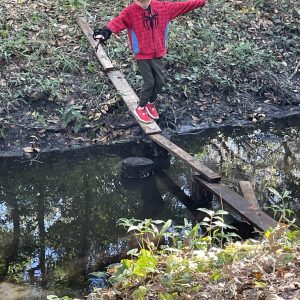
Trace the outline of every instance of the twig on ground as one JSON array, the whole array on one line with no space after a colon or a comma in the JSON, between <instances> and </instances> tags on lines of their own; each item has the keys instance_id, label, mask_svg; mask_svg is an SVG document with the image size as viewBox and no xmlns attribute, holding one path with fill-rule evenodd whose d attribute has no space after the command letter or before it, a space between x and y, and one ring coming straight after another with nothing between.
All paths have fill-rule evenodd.
<instances>
[{"instance_id":1,"label":"twig on ground","mask_svg":"<svg viewBox=\"0 0 300 300\"><path fill-rule=\"evenodd\" d=\"M289 77L288 79L291 80L296 74L297 73L300 66L300 60L299 60L293 72Z\"/></svg>"}]
</instances>

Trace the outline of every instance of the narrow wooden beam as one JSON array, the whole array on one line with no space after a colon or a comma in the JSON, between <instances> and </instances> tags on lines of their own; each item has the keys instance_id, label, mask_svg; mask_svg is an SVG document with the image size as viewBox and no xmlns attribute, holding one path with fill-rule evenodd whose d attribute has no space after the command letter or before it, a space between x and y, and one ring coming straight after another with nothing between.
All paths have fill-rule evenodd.
<instances>
[{"instance_id":1,"label":"narrow wooden beam","mask_svg":"<svg viewBox=\"0 0 300 300\"><path fill-rule=\"evenodd\" d=\"M211 170L199 161L197 160L189 154L166 138L159 134L154 134L149 136L149 138L164 148L169 152L177 157L181 159L190 166L197 172L198 172L200 176L206 179L207 181L212 182L219 182L221 179L220 175Z\"/></svg>"},{"instance_id":2,"label":"narrow wooden beam","mask_svg":"<svg viewBox=\"0 0 300 300\"><path fill-rule=\"evenodd\" d=\"M245 200L249 201L250 203L254 205L258 208L260 208L259 207L255 194L254 189L250 181L239 181L239 183L240 189Z\"/></svg>"},{"instance_id":3,"label":"narrow wooden beam","mask_svg":"<svg viewBox=\"0 0 300 300\"><path fill-rule=\"evenodd\" d=\"M93 38L93 32L85 18L80 16L77 16L77 21L80 27L92 46L95 51L95 53L101 64L105 72L106 71L107 71L115 69L112 63L106 54L101 44L98 47L97 52L96 47L98 43Z\"/></svg>"},{"instance_id":4,"label":"narrow wooden beam","mask_svg":"<svg viewBox=\"0 0 300 300\"><path fill-rule=\"evenodd\" d=\"M137 118L135 117L144 132L149 135L149 138L164 148L170 153L181 159L199 173L199 179L196 175L194 180L198 180L203 186L203 187L216 196L227 205L258 229L265 231L267 228L276 226L277 222L273 219L257 208L255 204L246 201L239 195L224 185L225 184L217 183L222 179L219 175L208 168L189 154L179 147L161 135L159 134L161 130L154 120L151 124L146 124L139 122ZM134 111L138 103L139 99L135 93L129 85L120 71L114 70L114 67L101 45L99 45L97 50L96 55L105 71L127 106L131 113L135 116ZM77 19L78 24L88 39L91 45L95 48L97 44L94 40L92 31L88 23L84 18L79 16Z\"/></svg>"},{"instance_id":5,"label":"narrow wooden beam","mask_svg":"<svg viewBox=\"0 0 300 300\"><path fill-rule=\"evenodd\" d=\"M226 206L227 206L256 228L262 231L266 231L270 227L276 227L278 224L278 222L259 209L253 204L247 201L241 196L222 183L211 183L206 181L199 177L195 178L203 187L203 189L206 189L218 198L218 200Z\"/></svg>"}]
</instances>

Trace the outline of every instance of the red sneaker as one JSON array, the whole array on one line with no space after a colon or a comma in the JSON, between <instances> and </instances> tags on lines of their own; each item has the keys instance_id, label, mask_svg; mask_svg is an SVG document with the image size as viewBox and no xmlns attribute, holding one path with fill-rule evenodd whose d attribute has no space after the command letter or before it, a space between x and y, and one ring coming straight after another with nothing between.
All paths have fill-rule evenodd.
<instances>
[{"instance_id":1,"label":"red sneaker","mask_svg":"<svg viewBox=\"0 0 300 300\"><path fill-rule=\"evenodd\" d=\"M159 119L159 115L157 111L157 109L156 109L154 104L149 102L150 103L147 103L145 107L146 111L148 114L152 119L157 120Z\"/></svg>"},{"instance_id":2,"label":"red sneaker","mask_svg":"<svg viewBox=\"0 0 300 300\"><path fill-rule=\"evenodd\" d=\"M139 121L145 123L151 123L152 121L152 120L149 116L145 108L146 107L137 107L134 112Z\"/></svg>"}]
</instances>

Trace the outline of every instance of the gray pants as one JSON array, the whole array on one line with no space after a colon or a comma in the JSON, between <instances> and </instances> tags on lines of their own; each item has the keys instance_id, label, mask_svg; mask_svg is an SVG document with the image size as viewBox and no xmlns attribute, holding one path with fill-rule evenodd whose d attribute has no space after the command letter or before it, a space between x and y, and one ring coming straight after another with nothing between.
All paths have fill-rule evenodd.
<instances>
[{"instance_id":1,"label":"gray pants","mask_svg":"<svg viewBox=\"0 0 300 300\"><path fill-rule=\"evenodd\" d=\"M165 83L164 76L164 64L162 58L155 58L153 59L149 59L137 60L137 65L142 77L144 82L142 88L140 98L139 107L143 107L149 102L153 102L156 100L157 96L161 91Z\"/></svg>"}]
</instances>

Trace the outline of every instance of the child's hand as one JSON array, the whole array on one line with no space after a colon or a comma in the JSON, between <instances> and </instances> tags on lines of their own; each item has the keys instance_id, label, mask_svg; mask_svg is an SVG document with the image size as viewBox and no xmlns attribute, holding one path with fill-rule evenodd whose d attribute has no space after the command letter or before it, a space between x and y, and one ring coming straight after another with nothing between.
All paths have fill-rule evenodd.
<instances>
[{"instance_id":1,"label":"child's hand","mask_svg":"<svg viewBox=\"0 0 300 300\"><path fill-rule=\"evenodd\" d=\"M93 34L93 38L96 40L100 40L100 42L103 42L109 39L112 33L112 31L111 30L107 28L102 28L104 29L96 29Z\"/></svg>"},{"instance_id":2,"label":"child's hand","mask_svg":"<svg viewBox=\"0 0 300 300\"><path fill-rule=\"evenodd\" d=\"M93 37L95 40L100 39L98 40L104 41L105 40L104 36L100 34L99 35L95 35L94 33Z\"/></svg>"},{"instance_id":3,"label":"child's hand","mask_svg":"<svg viewBox=\"0 0 300 300\"><path fill-rule=\"evenodd\" d=\"M99 35L92 37L96 40L100 40L102 42L106 41L105 40L104 36L102 35Z\"/></svg>"}]
</instances>

